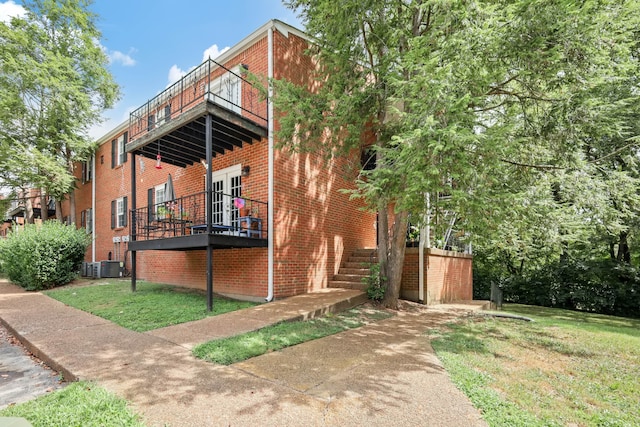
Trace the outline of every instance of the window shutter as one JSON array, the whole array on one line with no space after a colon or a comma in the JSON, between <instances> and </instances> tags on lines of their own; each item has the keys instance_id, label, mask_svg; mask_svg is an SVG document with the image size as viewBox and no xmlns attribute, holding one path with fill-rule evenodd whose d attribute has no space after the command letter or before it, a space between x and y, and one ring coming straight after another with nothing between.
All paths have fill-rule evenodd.
<instances>
[{"instance_id":1,"label":"window shutter","mask_svg":"<svg viewBox=\"0 0 640 427\"><path fill-rule=\"evenodd\" d=\"M116 225L116 202L114 199L111 203L111 229L114 229Z\"/></svg>"},{"instance_id":2,"label":"window shutter","mask_svg":"<svg viewBox=\"0 0 640 427\"><path fill-rule=\"evenodd\" d=\"M90 208L85 212L87 212L86 217L86 228L88 232L92 232L93 230L93 219L92 217L93 213L91 208Z\"/></svg>"},{"instance_id":3,"label":"window shutter","mask_svg":"<svg viewBox=\"0 0 640 427\"><path fill-rule=\"evenodd\" d=\"M122 155L121 163L123 163L127 162L128 158L128 156L126 150L126 145L128 141L128 131L125 131L124 136L123 134L124 144Z\"/></svg>"},{"instance_id":4,"label":"window shutter","mask_svg":"<svg viewBox=\"0 0 640 427\"><path fill-rule=\"evenodd\" d=\"M84 210L82 211L81 212L81 217L80 226L82 227L86 227L86 211Z\"/></svg>"},{"instance_id":5,"label":"window shutter","mask_svg":"<svg viewBox=\"0 0 640 427\"><path fill-rule=\"evenodd\" d=\"M82 184L86 183L87 182L86 178L87 172L87 163L88 162L84 161L81 163L82 167L81 176L81 180Z\"/></svg>"},{"instance_id":6,"label":"window shutter","mask_svg":"<svg viewBox=\"0 0 640 427\"><path fill-rule=\"evenodd\" d=\"M115 140L112 140L111 149L111 168L115 168L116 164L117 154L117 140L113 139Z\"/></svg>"},{"instance_id":7,"label":"window shutter","mask_svg":"<svg viewBox=\"0 0 640 427\"><path fill-rule=\"evenodd\" d=\"M124 214L124 218L123 227L127 227L128 219L128 214L129 214L128 210L127 197L125 197L123 198L123 202L124 208L123 206Z\"/></svg>"},{"instance_id":8,"label":"window shutter","mask_svg":"<svg viewBox=\"0 0 640 427\"><path fill-rule=\"evenodd\" d=\"M153 202L154 196L154 189L153 187L148 189L148 223L150 224L154 219L154 200Z\"/></svg>"}]
</instances>

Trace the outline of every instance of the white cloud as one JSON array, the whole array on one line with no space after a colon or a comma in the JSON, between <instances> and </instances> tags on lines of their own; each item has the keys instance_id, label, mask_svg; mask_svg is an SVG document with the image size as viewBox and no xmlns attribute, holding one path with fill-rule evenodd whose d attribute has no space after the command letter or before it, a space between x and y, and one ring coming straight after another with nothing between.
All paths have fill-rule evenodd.
<instances>
[{"instance_id":1,"label":"white cloud","mask_svg":"<svg viewBox=\"0 0 640 427\"><path fill-rule=\"evenodd\" d=\"M185 75L187 74L187 72L181 69L175 64L170 68L168 75L168 86L176 82Z\"/></svg>"},{"instance_id":2,"label":"white cloud","mask_svg":"<svg viewBox=\"0 0 640 427\"><path fill-rule=\"evenodd\" d=\"M221 50L220 51L216 43L212 45L203 52L203 55L202 62L210 58L213 59L217 58L217 57L230 49L230 47L226 47Z\"/></svg>"},{"instance_id":3,"label":"white cloud","mask_svg":"<svg viewBox=\"0 0 640 427\"><path fill-rule=\"evenodd\" d=\"M108 55L110 63L119 63L125 66L134 66L136 63L135 59L133 59L131 55L135 50L131 49L129 54L126 54L119 51L112 51L108 52Z\"/></svg>"},{"instance_id":4,"label":"white cloud","mask_svg":"<svg viewBox=\"0 0 640 427\"><path fill-rule=\"evenodd\" d=\"M6 2L0 2L0 22L9 22L11 17L23 17L26 13L26 9L20 5L15 4L14 0L10 0Z\"/></svg>"},{"instance_id":5,"label":"white cloud","mask_svg":"<svg viewBox=\"0 0 640 427\"><path fill-rule=\"evenodd\" d=\"M171 85L179 80L189 72L197 67L192 65L186 72L182 69L175 63L170 69L168 73L168 82L167 87ZM202 62L210 58L214 59L216 58L230 49L229 47L225 47L221 51L217 45L218 44L214 44L208 48L204 50Z\"/></svg>"}]
</instances>

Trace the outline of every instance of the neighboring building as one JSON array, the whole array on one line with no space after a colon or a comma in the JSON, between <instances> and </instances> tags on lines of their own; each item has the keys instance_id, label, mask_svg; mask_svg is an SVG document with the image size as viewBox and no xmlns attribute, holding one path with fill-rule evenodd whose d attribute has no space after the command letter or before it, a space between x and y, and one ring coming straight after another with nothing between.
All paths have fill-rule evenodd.
<instances>
[{"instance_id":1,"label":"neighboring building","mask_svg":"<svg viewBox=\"0 0 640 427\"><path fill-rule=\"evenodd\" d=\"M138 279L205 289L230 296L258 300L287 297L328 287L343 264L356 249L376 247L376 215L359 209L363 206L339 190L353 188L356 169L350 166L361 159L361 153L326 163L321 155L292 153L274 147L274 131L277 127L269 104L247 78L248 72L264 80L285 78L314 90L309 71L315 65L306 53L308 38L303 32L273 19L213 61L208 60L132 113L130 120L101 138L95 158L77 169L79 182L76 197L78 225L94 233L94 241L86 257L87 261L121 260L132 274L133 283ZM471 283L465 283L464 292L451 295L451 299L471 299Z\"/></svg>"},{"instance_id":2,"label":"neighboring building","mask_svg":"<svg viewBox=\"0 0 640 427\"><path fill-rule=\"evenodd\" d=\"M19 191L17 195L8 203L8 209L4 212L0 212L2 216L2 223L0 226L0 237L6 237L7 233L15 227L20 227L29 222L27 219L30 211L33 218L33 222L37 223L41 222L43 217L41 191L37 189L30 189L26 191ZM55 200L47 196L47 218L54 219L56 214L55 207ZM0 200L3 198L0 195ZM31 207L28 210L27 206Z\"/></svg>"}]
</instances>

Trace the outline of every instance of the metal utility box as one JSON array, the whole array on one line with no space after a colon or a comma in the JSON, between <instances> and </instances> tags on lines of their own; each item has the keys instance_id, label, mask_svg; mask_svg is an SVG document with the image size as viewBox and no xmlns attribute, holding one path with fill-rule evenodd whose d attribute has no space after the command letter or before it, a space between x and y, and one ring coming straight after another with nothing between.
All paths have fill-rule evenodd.
<instances>
[{"instance_id":1,"label":"metal utility box","mask_svg":"<svg viewBox=\"0 0 640 427\"><path fill-rule=\"evenodd\" d=\"M100 278L114 278L123 277L124 271L124 262L120 261L100 261Z\"/></svg>"},{"instance_id":2,"label":"metal utility box","mask_svg":"<svg viewBox=\"0 0 640 427\"><path fill-rule=\"evenodd\" d=\"M84 261L83 261L81 265L80 274L83 277L89 277L91 276L90 267L91 263Z\"/></svg>"},{"instance_id":3,"label":"metal utility box","mask_svg":"<svg viewBox=\"0 0 640 427\"><path fill-rule=\"evenodd\" d=\"M100 278L101 277L100 270L101 264L98 262L92 262L94 263L90 263L90 274L88 274L88 277L96 278Z\"/></svg>"}]
</instances>

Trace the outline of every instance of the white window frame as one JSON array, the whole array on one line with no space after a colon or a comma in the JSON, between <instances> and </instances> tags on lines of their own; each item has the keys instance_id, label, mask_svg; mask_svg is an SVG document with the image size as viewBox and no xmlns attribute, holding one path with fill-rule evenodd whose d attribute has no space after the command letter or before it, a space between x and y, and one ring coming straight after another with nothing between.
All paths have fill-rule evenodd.
<instances>
[{"instance_id":1,"label":"white window frame","mask_svg":"<svg viewBox=\"0 0 640 427\"><path fill-rule=\"evenodd\" d=\"M92 210L93 209L89 208L85 210L85 228L87 233L91 233L92 231Z\"/></svg>"},{"instance_id":2,"label":"white window frame","mask_svg":"<svg viewBox=\"0 0 640 427\"><path fill-rule=\"evenodd\" d=\"M116 146L117 150L117 158L116 165L122 165L124 162L124 156L126 156L125 147L125 138L124 133L117 138Z\"/></svg>"},{"instance_id":3,"label":"white window frame","mask_svg":"<svg viewBox=\"0 0 640 427\"><path fill-rule=\"evenodd\" d=\"M154 207L156 218L159 218L158 209L165 204L166 200L166 188L165 184L161 184L154 187L154 199L153 199L155 204Z\"/></svg>"},{"instance_id":4,"label":"white window frame","mask_svg":"<svg viewBox=\"0 0 640 427\"><path fill-rule=\"evenodd\" d=\"M119 197L121 198L116 199L116 228L123 228L125 227L125 223L126 213L124 209L124 197Z\"/></svg>"},{"instance_id":5,"label":"white window frame","mask_svg":"<svg viewBox=\"0 0 640 427\"><path fill-rule=\"evenodd\" d=\"M242 105L242 80L240 77L240 66L236 66L228 72L212 81L209 87L209 92L215 95L213 98L213 102L236 113L240 114Z\"/></svg>"}]
</instances>

